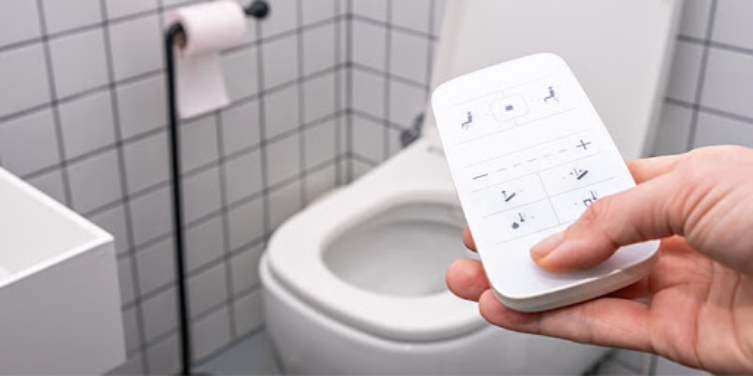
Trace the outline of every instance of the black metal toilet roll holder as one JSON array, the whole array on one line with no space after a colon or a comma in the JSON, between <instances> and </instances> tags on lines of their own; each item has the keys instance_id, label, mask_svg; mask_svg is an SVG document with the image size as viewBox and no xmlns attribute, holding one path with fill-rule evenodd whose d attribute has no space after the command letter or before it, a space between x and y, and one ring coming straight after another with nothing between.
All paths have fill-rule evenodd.
<instances>
[{"instance_id":1,"label":"black metal toilet roll holder","mask_svg":"<svg viewBox=\"0 0 753 376\"><path fill-rule=\"evenodd\" d=\"M175 23L168 28L165 35L165 47L167 78L167 89L169 112L169 146L173 215L173 228L175 236L175 266L177 289L177 298L181 351L181 375L191 375L191 327L189 314L188 291L186 276L186 263L184 251L183 206L183 198L181 174L179 119L177 108L177 93L175 73L175 54L174 47L178 41L183 46L187 41L185 32L181 23ZM243 10L247 16L262 19L268 16L271 9L265 0L256 0Z\"/></svg>"}]
</instances>

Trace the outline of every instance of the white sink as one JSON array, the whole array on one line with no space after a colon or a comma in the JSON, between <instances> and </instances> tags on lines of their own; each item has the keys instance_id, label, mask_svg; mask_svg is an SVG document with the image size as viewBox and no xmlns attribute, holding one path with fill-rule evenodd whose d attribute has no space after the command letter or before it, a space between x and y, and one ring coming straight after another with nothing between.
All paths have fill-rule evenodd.
<instances>
[{"instance_id":1,"label":"white sink","mask_svg":"<svg viewBox=\"0 0 753 376\"><path fill-rule=\"evenodd\" d=\"M115 252L112 236L6 171L0 168L0 374L102 374L126 360Z\"/></svg>"}]
</instances>

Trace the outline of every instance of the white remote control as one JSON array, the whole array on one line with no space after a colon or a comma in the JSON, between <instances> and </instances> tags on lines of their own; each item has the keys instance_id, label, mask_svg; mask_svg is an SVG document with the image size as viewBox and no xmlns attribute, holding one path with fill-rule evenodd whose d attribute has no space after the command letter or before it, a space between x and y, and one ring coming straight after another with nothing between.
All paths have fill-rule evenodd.
<instances>
[{"instance_id":1,"label":"white remote control","mask_svg":"<svg viewBox=\"0 0 753 376\"><path fill-rule=\"evenodd\" d=\"M620 248L608 261L586 271L561 274L548 273L539 268L530 257L530 248L549 235L564 230L598 199L633 187L635 183L620 154L587 96L564 61L554 54L536 54L483 69L445 82L432 93L432 105L447 159L463 209L492 288L501 302L512 309L531 312L553 309L601 296L633 283L647 274L658 248L658 240Z\"/></svg>"}]
</instances>

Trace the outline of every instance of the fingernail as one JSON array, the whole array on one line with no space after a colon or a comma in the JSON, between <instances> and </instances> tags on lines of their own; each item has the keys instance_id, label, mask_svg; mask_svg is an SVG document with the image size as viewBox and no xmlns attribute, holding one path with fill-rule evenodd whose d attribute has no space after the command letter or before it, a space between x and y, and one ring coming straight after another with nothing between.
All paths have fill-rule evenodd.
<instances>
[{"instance_id":1,"label":"fingernail","mask_svg":"<svg viewBox=\"0 0 753 376\"><path fill-rule=\"evenodd\" d=\"M536 260L542 259L552 252L560 243L562 243L565 237L563 232L558 232L544 239L532 247L530 252L533 259Z\"/></svg>"}]
</instances>

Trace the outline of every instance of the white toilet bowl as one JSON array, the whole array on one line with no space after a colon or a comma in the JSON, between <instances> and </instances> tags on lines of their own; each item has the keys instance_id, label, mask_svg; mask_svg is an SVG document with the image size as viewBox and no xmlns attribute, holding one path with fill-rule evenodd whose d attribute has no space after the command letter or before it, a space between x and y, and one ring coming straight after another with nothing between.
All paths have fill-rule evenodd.
<instances>
[{"instance_id":1,"label":"white toilet bowl","mask_svg":"<svg viewBox=\"0 0 753 376\"><path fill-rule=\"evenodd\" d=\"M360 374L411 373L449 374L488 373L575 374L585 370L604 353L605 349L534 336L521 335L490 326L480 316L475 305L451 295L444 284L444 271L455 258L471 256L461 243L463 220L443 156L428 140L422 139L361 179L311 206L288 221L273 236L260 267L265 291L266 324L287 373L325 373Z\"/></svg>"}]
</instances>

